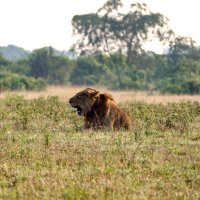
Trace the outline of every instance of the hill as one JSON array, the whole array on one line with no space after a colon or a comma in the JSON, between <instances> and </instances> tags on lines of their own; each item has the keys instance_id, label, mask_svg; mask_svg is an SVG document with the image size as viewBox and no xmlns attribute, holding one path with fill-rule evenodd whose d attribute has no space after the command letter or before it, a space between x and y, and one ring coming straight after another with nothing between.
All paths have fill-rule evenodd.
<instances>
[{"instance_id":1,"label":"hill","mask_svg":"<svg viewBox=\"0 0 200 200\"><path fill-rule=\"evenodd\" d=\"M4 56L7 59L11 61L21 60L22 59L26 59L30 53L29 51L23 49L23 48L12 45L9 45L5 47L0 47L0 55L1 53L3 57Z\"/></svg>"},{"instance_id":2,"label":"hill","mask_svg":"<svg viewBox=\"0 0 200 200\"><path fill-rule=\"evenodd\" d=\"M9 45L5 47L4 46L0 46L0 54L8 60L11 61L15 61L25 59L29 57L27 56L33 52L24 49L20 47L18 47L14 45ZM58 56L62 56L72 58L72 60L75 56L71 51L67 51L65 50L61 51L54 48L53 47L54 55ZM50 48L48 47L43 47L46 48Z\"/></svg>"}]
</instances>

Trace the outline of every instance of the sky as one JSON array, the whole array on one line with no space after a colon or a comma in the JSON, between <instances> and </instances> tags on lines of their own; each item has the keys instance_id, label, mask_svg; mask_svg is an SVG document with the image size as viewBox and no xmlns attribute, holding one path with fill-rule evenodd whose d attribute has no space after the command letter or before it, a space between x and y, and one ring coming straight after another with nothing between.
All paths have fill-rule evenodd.
<instances>
[{"instance_id":1,"label":"sky","mask_svg":"<svg viewBox=\"0 0 200 200\"><path fill-rule=\"evenodd\" d=\"M95 12L107 1L105 0L0 0L0 46L15 45L30 51L47 46L51 46L59 50L68 50L72 44L72 33L71 20L74 15L77 15ZM200 42L200 28L199 24L200 16L200 1L196 0L125 0L121 0L126 5L137 2L146 3L152 12L159 12L170 19L170 26L178 35L185 36L191 36L196 41L199 46ZM148 46L148 50L160 51L160 46L155 43Z\"/></svg>"}]
</instances>

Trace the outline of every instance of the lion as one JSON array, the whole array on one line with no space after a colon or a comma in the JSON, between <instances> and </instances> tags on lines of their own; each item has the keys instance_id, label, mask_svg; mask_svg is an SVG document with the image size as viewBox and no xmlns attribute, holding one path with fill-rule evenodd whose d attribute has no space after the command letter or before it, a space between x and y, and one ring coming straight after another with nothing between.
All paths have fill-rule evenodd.
<instances>
[{"instance_id":1,"label":"lion","mask_svg":"<svg viewBox=\"0 0 200 200\"><path fill-rule=\"evenodd\" d=\"M77 111L78 115L83 116L85 121L84 128L87 129L96 129L94 130L100 129L121 130L121 129L128 130L130 129L131 125L131 121L127 113L120 108L114 100L112 96L110 94L106 93L101 93L95 89L91 88L86 88L69 99L69 102L71 106L77 109Z\"/></svg>"}]
</instances>

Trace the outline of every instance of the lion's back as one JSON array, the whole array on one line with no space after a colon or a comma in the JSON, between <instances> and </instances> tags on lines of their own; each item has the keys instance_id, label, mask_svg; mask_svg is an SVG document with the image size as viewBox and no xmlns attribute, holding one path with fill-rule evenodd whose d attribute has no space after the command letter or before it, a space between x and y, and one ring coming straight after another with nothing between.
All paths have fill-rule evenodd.
<instances>
[{"instance_id":1,"label":"lion's back","mask_svg":"<svg viewBox=\"0 0 200 200\"><path fill-rule=\"evenodd\" d=\"M111 103L110 106L112 118L113 128L115 130L125 129L128 130L131 128L131 121L129 115L122 109L116 104Z\"/></svg>"}]
</instances>

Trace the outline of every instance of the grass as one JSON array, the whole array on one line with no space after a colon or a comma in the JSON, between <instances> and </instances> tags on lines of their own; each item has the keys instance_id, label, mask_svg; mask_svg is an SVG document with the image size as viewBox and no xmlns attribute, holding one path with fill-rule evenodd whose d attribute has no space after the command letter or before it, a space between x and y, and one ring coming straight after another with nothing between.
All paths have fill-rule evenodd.
<instances>
[{"instance_id":1,"label":"grass","mask_svg":"<svg viewBox=\"0 0 200 200\"><path fill-rule=\"evenodd\" d=\"M143 102L121 103L121 106L129 112L133 122L133 129L127 132L83 131L80 128L83 122L68 105L57 97L40 98L27 100L20 96L11 96L0 100L0 199L175 199L179 200L186 199L200 199L200 136L199 132L200 124L200 103L195 102L170 103L166 105L160 104L148 104Z\"/></svg>"},{"instance_id":2,"label":"grass","mask_svg":"<svg viewBox=\"0 0 200 200\"><path fill-rule=\"evenodd\" d=\"M104 88L96 87L101 91L107 91L111 93L116 101L119 102L130 102L137 101L154 104L160 103L165 104L171 102L171 103L175 103L185 101L200 102L200 95L163 95L156 93L150 93L138 91L129 90L125 91L111 91ZM44 91L13 91L0 93L0 99L5 98L9 95L18 95L23 96L27 99L36 99L42 97L46 98L49 96L58 96L60 100L65 101L71 97L78 92L87 87L85 86L50 86Z\"/></svg>"}]
</instances>

